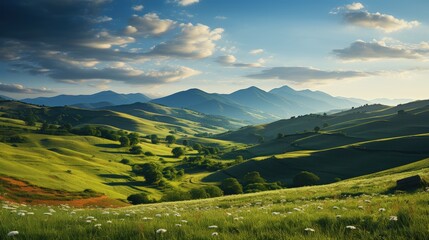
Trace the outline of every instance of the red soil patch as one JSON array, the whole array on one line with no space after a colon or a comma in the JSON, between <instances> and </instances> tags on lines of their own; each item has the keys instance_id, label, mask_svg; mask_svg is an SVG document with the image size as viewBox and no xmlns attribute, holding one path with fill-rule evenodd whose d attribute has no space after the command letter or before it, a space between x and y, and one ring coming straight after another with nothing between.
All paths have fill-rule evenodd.
<instances>
[{"instance_id":1,"label":"red soil patch","mask_svg":"<svg viewBox=\"0 0 429 240\"><path fill-rule=\"evenodd\" d=\"M42 204L49 205L57 205L66 204L75 207L120 207L127 206L128 204L118 200L109 198L106 196L99 193L91 192L67 192L67 191L44 188L32 185L24 181L18 180L10 177L0 176L0 200L5 200L36 205Z\"/></svg>"}]
</instances>

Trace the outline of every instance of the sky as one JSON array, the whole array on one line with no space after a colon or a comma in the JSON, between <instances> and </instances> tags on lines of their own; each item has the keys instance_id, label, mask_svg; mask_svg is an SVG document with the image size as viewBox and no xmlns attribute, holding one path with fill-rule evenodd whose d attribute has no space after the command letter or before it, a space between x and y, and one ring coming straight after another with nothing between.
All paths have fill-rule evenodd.
<instances>
[{"instance_id":1,"label":"sky","mask_svg":"<svg viewBox=\"0 0 429 240\"><path fill-rule=\"evenodd\" d=\"M290 1L286 0L52 0L2 0L0 6L0 94L19 99L64 94L89 94L110 89L120 93L142 93L152 97L159 97L191 88L199 88L208 92L227 93L252 86L267 90L287 85L295 89L307 89L324 91L332 95L365 99L386 98L429 99L429 71L429 0L369 0L365 1L315 0Z\"/></svg>"}]
</instances>

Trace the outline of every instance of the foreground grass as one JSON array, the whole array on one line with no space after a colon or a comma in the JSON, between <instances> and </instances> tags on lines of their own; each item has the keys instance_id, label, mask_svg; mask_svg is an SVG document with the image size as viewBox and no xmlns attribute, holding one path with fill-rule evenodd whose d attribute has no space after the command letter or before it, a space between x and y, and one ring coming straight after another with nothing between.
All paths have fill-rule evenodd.
<instances>
[{"instance_id":1,"label":"foreground grass","mask_svg":"<svg viewBox=\"0 0 429 240\"><path fill-rule=\"evenodd\" d=\"M66 205L53 207L45 206L28 206L4 202L0 214L0 238L5 238L10 231L20 231L14 239L214 239L332 239L427 239L429 232L429 191L421 190L411 193L386 193L393 185L396 178L418 173L424 175L428 174L428 168L394 173L382 176L370 176L328 185L275 191L210 199L136 206L118 209L73 209ZM163 233L156 233L160 229L168 230Z\"/></svg>"}]
</instances>

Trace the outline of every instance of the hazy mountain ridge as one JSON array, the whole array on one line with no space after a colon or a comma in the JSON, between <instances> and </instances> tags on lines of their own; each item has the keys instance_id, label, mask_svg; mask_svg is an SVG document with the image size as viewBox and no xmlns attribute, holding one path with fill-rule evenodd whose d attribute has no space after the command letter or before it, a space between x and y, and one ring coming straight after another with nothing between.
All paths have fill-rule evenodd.
<instances>
[{"instance_id":1,"label":"hazy mountain ridge","mask_svg":"<svg viewBox=\"0 0 429 240\"><path fill-rule=\"evenodd\" d=\"M60 95L52 97L48 97L30 98L22 99L21 101L25 102L39 105L52 106L77 105L92 104L103 102L107 102L113 105L117 105L128 104L136 102L149 102L150 98L140 93L125 94L121 94L111 91L104 91L89 95Z\"/></svg>"},{"instance_id":2,"label":"hazy mountain ridge","mask_svg":"<svg viewBox=\"0 0 429 240\"><path fill-rule=\"evenodd\" d=\"M290 117L312 113L319 113L337 111L343 109L348 109L371 103L371 101L353 98L335 97L321 91L303 90L295 90L285 85L281 87L266 91L253 86L248 88L242 89L229 94L208 93L199 89L194 88L183 91L180 91L170 95L152 100L144 95L139 93L131 94L121 94L111 91L105 91L90 95L61 95L53 97L45 97L30 99L23 99L24 102L41 105L52 106L61 106L68 105L90 109L131 104L138 102L150 102L171 107L188 109L210 115L232 118L252 124L259 123L265 123ZM404 100L393 100L385 99L379 102L387 102L391 103Z\"/></svg>"}]
</instances>

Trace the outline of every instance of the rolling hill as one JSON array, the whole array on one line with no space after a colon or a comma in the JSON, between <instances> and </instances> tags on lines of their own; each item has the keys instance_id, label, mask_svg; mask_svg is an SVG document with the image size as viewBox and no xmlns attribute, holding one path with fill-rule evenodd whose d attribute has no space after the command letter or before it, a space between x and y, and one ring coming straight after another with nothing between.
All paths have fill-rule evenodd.
<instances>
[{"instance_id":1,"label":"rolling hill","mask_svg":"<svg viewBox=\"0 0 429 240\"><path fill-rule=\"evenodd\" d=\"M151 99L144 95L139 93L129 94L119 94L115 92L111 91L104 91L95 94L89 95L60 95L53 97L46 97L32 98L22 99L21 101L33 104L49 106L82 105L80 106L85 106L85 104L98 104L102 103L112 105L129 104L137 102L147 102Z\"/></svg>"},{"instance_id":2,"label":"rolling hill","mask_svg":"<svg viewBox=\"0 0 429 240\"><path fill-rule=\"evenodd\" d=\"M245 125L243 122L236 120L220 116L208 115L188 109L169 107L153 103L136 103L132 104L112 106L100 108L103 109L126 113L138 117L154 121L186 126L196 126L200 125L207 128L217 128L226 130L237 129Z\"/></svg>"}]
</instances>

